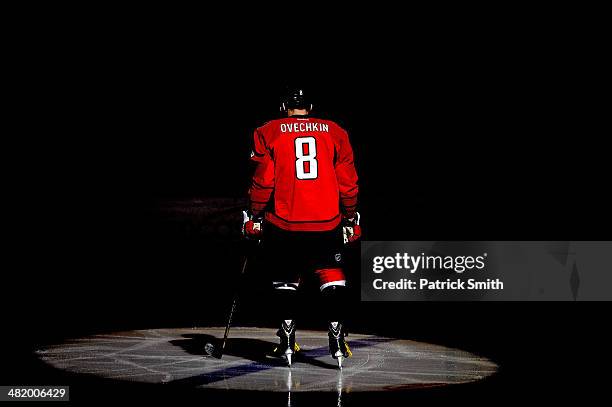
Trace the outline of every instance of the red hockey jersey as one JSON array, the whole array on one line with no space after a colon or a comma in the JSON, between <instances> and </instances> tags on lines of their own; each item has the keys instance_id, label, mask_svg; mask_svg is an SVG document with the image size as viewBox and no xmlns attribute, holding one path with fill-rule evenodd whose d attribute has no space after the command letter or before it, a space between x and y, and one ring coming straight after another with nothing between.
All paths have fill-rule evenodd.
<instances>
[{"instance_id":1,"label":"red hockey jersey","mask_svg":"<svg viewBox=\"0 0 612 407\"><path fill-rule=\"evenodd\" d=\"M348 217L352 217L356 211L358 193L357 176L353 160L353 154L347 132L334 122L305 116L292 116L287 118L271 121L254 131L254 146L250 157L257 164L249 192L250 208L254 215L258 215L265 211L265 217L267 221L283 229L293 231L326 231L334 229L341 222L341 212Z\"/></svg>"}]
</instances>

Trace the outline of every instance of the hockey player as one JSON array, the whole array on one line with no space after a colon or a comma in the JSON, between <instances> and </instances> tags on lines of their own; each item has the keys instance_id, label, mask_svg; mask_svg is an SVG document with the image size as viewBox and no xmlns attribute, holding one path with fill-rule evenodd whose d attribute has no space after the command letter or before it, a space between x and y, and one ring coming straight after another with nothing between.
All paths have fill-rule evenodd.
<instances>
[{"instance_id":1,"label":"hockey player","mask_svg":"<svg viewBox=\"0 0 612 407\"><path fill-rule=\"evenodd\" d=\"M250 213L244 224L244 234L249 238L262 239L262 248L266 266L271 268L274 293L278 306L280 327L277 334L281 339L277 351L286 358L289 366L293 355L299 348L295 341L295 304L298 286L303 279L314 276L318 279L322 298L328 314L330 354L342 369L342 359L352 355L345 338L345 329L343 325L343 312L346 281L342 266L342 244L356 242L361 236L357 209L358 186L352 151L347 132L334 122L309 116L312 106L302 88L288 90L281 103L281 109L288 117L268 122L255 130L251 158L256 164L249 193Z\"/></svg>"}]
</instances>

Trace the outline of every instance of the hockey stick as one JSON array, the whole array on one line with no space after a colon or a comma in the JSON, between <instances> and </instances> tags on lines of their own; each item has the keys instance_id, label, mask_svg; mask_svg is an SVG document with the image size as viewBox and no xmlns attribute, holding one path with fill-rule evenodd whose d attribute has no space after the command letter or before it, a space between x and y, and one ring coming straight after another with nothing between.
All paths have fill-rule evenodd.
<instances>
[{"instance_id":1,"label":"hockey stick","mask_svg":"<svg viewBox=\"0 0 612 407\"><path fill-rule=\"evenodd\" d=\"M239 294L241 282L240 281L239 286L234 294L231 308L228 316L223 339L220 346L216 346L209 342L205 344L204 350L208 355L218 359L222 358L230 329L233 316L237 308L239 298ZM244 258L240 275L238 280L242 280L243 277L247 268L248 258L248 252ZM246 212L243 211L243 216L248 219Z\"/></svg>"},{"instance_id":2,"label":"hockey stick","mask_svg":"<svg viewBox=\"0 0 612 407\"><path fill-rule=\"evenodd\" d=\"M228 316L223 339L220 346L216 346L211 343L206 343L204 350L208 355L218 359L221 359L223 355L231 325L232 319L238 304L239 295L237 290L234 295L231 308ZM242 266L240 277L241 279L244 274L247 266L248 260L248 256L245 256Z\"/></svg>"}]
</instances>

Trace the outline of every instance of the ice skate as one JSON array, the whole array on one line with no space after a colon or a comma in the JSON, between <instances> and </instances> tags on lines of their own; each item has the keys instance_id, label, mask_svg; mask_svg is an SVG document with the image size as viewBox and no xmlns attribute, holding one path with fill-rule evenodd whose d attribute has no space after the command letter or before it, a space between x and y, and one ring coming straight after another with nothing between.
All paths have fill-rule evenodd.
<instances>
[{"instance_id":1,"label":"ice skate","mask_svg":"<svg viewBox=\"0 0 612 407\"><path fill-rule=\"evenodd\" d=\"M346 335L341 324L337 322L332 322L329 326L329 331L328 335L329 339L329 346L330 354L333 358L337 360L338 365L339 369L343 369L343 363L344 359L352 356L352 353L345 339Z\"/></svg>"},{"instance_id":2,"label":"ice skate","mask_svg":"<svg viewBox=\"0 0 612 407\"><path fill-rule=\"evenodd\" d=\"M292 365L295 353L299 351L300 347L295 340L295 322L292 320L284 320L276 334L280 339L280 343L273 351L274 355L282 357L286 360L288 367Z\"/></svg>"}]
</instances>

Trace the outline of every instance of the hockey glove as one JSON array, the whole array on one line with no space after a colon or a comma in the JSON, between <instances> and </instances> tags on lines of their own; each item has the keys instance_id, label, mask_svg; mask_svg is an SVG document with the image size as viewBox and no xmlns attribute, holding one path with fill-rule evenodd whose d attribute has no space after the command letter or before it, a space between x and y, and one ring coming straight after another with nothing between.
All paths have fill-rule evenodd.
<instances>
[{"instance_id":1,"label":"hockey glove","mask_svg":"<svg viewBox=\"0 0 612 407\"><path fill-rule=\"evenodd\" d=\"M262 227L263 221L263 217L259 216L255 218L252 214L250 215L245 211L243 211L243 235L248 239L260 239L263 233L263 229Z\"/></svg>"},{"instance_id":2,"label":"hockey glove","mask_svg":"<svg viewBox=\"0 0 612 407\"><path fill-rule=\"evenodd\" d=\"M354 217L350 218L343 218L343 222L342 226L343 232L344 244L350 244L356 242L360 240L362 234L360 224L360 215L357 211Z\"/></svg>"}]
</instances>

